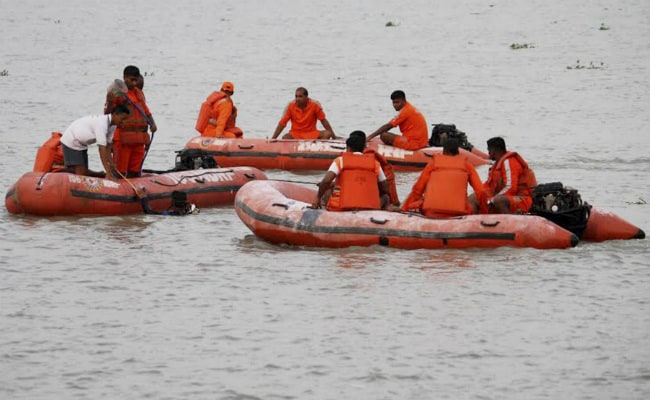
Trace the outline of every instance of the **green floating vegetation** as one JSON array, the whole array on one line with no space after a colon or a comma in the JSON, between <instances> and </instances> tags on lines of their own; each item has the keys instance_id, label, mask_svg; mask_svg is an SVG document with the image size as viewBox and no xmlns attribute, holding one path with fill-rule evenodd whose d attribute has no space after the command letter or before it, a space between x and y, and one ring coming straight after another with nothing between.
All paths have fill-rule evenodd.
<instances>
[{"instance_id":1,"label":"green floating vegetation","mask_svg":"<svg viewBox=\"0 0 650 400\"><path fill-rule=\"evenodd\" d=\"M3 76L7 76L9 75L9 71L5 69L1 71L0 72L0 76L5 77Z\"/></svg>"},{"instance_id":2,"label":"green floating vegetation","mask_svg":"<svg viewBox=\"0 0 650 400\"><path fill-rule=\"evenodd\" d=\"M611 29L607 26L604 22L602 23L601 24L599 30L603 31Z\"/></svg>"},{"instance_id":3,"label":"green floating vegetation","mask_svg":"<svg viewBox=\"0 0 650 400\"><path fill-rule=\"evenodd\" d=\"M627 204L632 205L645 205L648 203L643 198L639 197L637 201L631 202L626 202Z\"/></svg>"},{"instance_id":4,"label":"green floating vegetation","mask_svg":"<svg viewBox=\"0 0 650 400\"><path fill-rule=\"evenodd\" d=\"M580 64L580 60L576 60L576 65L572 66L567 66L568 71L569 70L576 69L576 70L581 69L604 69L605 67L603 62L598 63L590 62L589 65Z\"/></svg>"},{"instance_id":5,"label":"green floating vegetation","mask_svg":"<svg viewBox=\"0 0 650 400\"><path fill-rule=\"evenodd\" d=\"M385 26L388 27L394 27L399 26L399 23L393 22L394 21L389 21L387 22L386 22Z\"/></svg>"},{"instance_id":6,"label":"green floating vegetation","mask_svg":"<svg viewBox=\"0 0 650 400\"><path fill-rule=\"evenodd\" d=\"M510 46L511 49L516 50L522 49L535 48L535 45L531 43L512 43Z\"/></svg>"}]
</instances>

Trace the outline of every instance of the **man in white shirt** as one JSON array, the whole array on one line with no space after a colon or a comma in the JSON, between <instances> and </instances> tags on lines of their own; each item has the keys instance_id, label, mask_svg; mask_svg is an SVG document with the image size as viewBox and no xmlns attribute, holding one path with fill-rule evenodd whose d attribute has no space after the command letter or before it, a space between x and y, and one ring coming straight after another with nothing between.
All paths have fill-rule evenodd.
<instances>
[{"instance_id":1,"label":"man in white shirt","mask_svg":"<svg viewBox=\"0 0 650 400\"><path fill-rule=\"evenodd\" d=\"M366 134L362 131L353 131L346 141L347 151L333 161L328 171L318 185L319 189L316 199L311 208L319 208L325 204L328 211L338 211L368 209L383 209L389 204L388 194L389 186L384 172L373 154L363 154L366 143Z\"/></svg>"},{"instance_id":2,"label":"man in white shirt","mask_svg":"<svg viewBox=\"0 0 650 400\"><path fill-rule=\"evenodd\" d=\"M74 174L98 177L105 177L109 179L115 179L113 173L115 169L114 163L111 154L111 146L115 129L118 126L128 117L130 110L124 105L120 105L115 108L110 115L92 116L83 117L74 121L64 132L61 138L65 166L71 168ZM88 169L88 157L87 150L89 146L96 143L98 145L100 158L105 172L97 172Z\"/></svg>"}]
</instances>

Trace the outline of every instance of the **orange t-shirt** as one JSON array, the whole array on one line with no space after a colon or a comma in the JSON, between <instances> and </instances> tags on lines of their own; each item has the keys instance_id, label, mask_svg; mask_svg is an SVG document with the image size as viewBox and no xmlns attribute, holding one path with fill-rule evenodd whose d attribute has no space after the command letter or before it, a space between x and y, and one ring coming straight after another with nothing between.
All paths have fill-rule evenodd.
<instances>
[{"instance_id":1,"label":"orange t-shirt","mask_svg":"<svg viewBox=\"0 0 650 400\"><path fill-rule=\"evenodd\" d=\"M318 120L321 121L326 118L325 114L319 102L310 98L304 109L300 108L295 101L292 101L287 105L279 122L280 125L285 126L291 120L291 127L290 134L295 138L303 138L303 136L312 134L318 131L316 125ZM316 135L318 138L318 133Z\"/></svg>"},{"instance_id":2,"label":"orange t-shirt","mask_svg":"<svg viewBox=\"0 0 650 400\"><path fill-rule=\"evenodd\" d=\"M425 147L428 145L428 128L427 123L423 115L413 106L408 101L394 118L389 121L389 124L394 127L399 126L400 131L405 138L410 142L416 143L418 146Z\"/></svg>"}]
</instances>

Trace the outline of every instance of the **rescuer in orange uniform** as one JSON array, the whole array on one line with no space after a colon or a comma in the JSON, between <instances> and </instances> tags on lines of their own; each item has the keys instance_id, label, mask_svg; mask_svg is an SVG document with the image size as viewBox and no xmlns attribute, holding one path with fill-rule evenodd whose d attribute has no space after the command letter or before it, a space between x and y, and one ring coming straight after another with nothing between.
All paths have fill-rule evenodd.
<instances>
[{"instance_id":1,"label":"rescuer in orange uniform","mask_svg":"<svg viewBox=\"0 0 650 400\"><path fill-rule=\"evenodd\" d=\"M366 139L365 133L361 131L353 131L346 141L347 151L333 161L328 171L318 185L319 189L317 196L313 204L313 208L320 208L322 203L326 203L327 211L337 211L371 209L380 209L386 207L389 201L387 180L381 167L373 154L364 154Z\"/></svg>"},{"instance_id":2,"label":"rescuer in orange uniform","mask_svg":"<svg viewBox=\"0 0 650 400\"><path fill-rule=\"evenodd\" d=\"M488 197L487 201L490 212L505 214L510 213L525 213L529 211L532 204L532 188L537 185L535 174L524 159L516 152L507 151L504 139L500 137L494 137L487 141L489 158L495 162L491 168L484 186ZM479 208L476 198L470 197L470 202L475 211Z\"/></svg>"},{"instance_id":3,"label":"rescuer in orange uniform","mask_svg":"<svg viewBox=\"0 0 650 400\"><path fill-rule=\"evenodd\" d=\"M278 137L289 121L291 121L291 128L289 132L283 136L283 139L335 139L337 138L324 112L320 103L316 100L309 98L307 89L303 87L298 87L295 92L295 99L288 104L284 110L281 118L272 136L272 140ZM317 130L317 121L320 121L325 130Z\"/></svg>"},{"instance_id":4,"label":"rescuer in orange uniform","mask_svg":"<svg viewBox=\"0 0 650 400\"><path fill-rule=\"evenodd\" d=\"M202 136L222 138L243 138L243 131L236 126L237 110L231 98L234 93L234 85L230 82L223 82L220 91L215 91L202 103L196 123L195 128Z\"/></svg>"},{"instance_id":5,"label":"rescuer in orange uniform","mask_svg":"<svg viewBox=\"0 0 650 400\"><path fill-rule=\"evenodd\" d=\"M450 138L445 140L443 144L443 153L434 155L427 165L414 185L411 192L402 205L402 211L417 211L430 218L444 218L472 214L473 210L467 199L467 185L470 184L479 198L484 199L483 185L478 174L472 164L463 156L459 155L459 140Z\"/></svg>"},{"instance_id":6,"label":"rescuer in orange uniform","mask_svg":"<svg viewBox=\"0 0 650 400\"><path fill-rule=\"evenodd\" d=\"M108 93L104 110L104 114L110 114L117 105L124 104L130 109L130 115L115 131L113 146L112 150L117 170L126 177L135 177L140 175L147 148L151 139L148 133L149 128L153 134L158 130L147 104L143 93L137 85L144 84L138 67L130 65L124 68L123 75L124 83L127 89L126 93L114 91Z\"/></svg>"},{"instance_id":7,"label":"rescuer in orange uniform","mask_svg":"<svg viewBox=\"0 0 650 400\"><path fill-rule=\"evenodd\" d=\"M400 90L396 90L390 95L394 109L399 112L395 117L368 136L368 142L378 135L385 144L408 150L416 150L428 146L428 128L426 120L422 113L410 103L406 99L405 93ZM390 128L399 127L402 136L389 132Z\"/></svg>"}]
</instances>

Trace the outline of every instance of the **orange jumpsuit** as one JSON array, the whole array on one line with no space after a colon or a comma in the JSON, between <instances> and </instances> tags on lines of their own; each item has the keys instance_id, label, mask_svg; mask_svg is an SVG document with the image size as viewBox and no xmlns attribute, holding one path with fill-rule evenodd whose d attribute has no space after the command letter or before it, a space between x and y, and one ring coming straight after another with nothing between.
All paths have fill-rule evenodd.
<instances>
[{"instance_id":1,"label":"orange jumpsuit","mask_svg":"<svg viewBox=\"0 0 650 400\"><path fill-rule=\"evenodd\" d=\"M237 108L233 104L232 100L228 94L222 91L218 91L211 94L202 105L199 117L196 127L201 132L201 136L224 138L242 138L243 132L240 128L236 127ZM208 122L209 119L216 119L216 126ZM205 118L205 124L199 122ZM206 125L201 131L202 125Z\"/></svg>"},{"instance_id":2,"label":"orange jumpsuit","mask_svg":"<svg viewBox=\"0 0 650 400\"><path fill-rule=\"evenodd\" d=\"M293 138L298 139L315 139L319 137L320 132L317 128L317 121L321 121L326 118L325 114L319 102L310 98L304 109L300 108L294 100L287 105L279 122L281 126L285 127L290 120L291 126L290 133Z\"/></svg>"},{"instance_id":3,"label":"orange jumpsuit","mask_svg":"<svg viewBox=\"0 0 650 400\"><path fill-rule=\"evenodd\" d=\"M428 146L428 127L424 116L412 105L407 101L404 106L399 112L389 123L393 127L399 127L402 136L396 137L393 146L409 150L416 150Z\"/></svg>"},{"instance_id":4,"label":"orange jumpsuit","mask_svg":"<svg viewBox=\"0 0 650 400\"><path fill-rule=\"evenodd\" d=\"M146 148L145 146L149 144L150 138L147 132L149 125L148 121L151 117L151 113L146 103L145 97L142 91L138 88L128 89L126 95L130 101L125 99L120 96L107 96L107 103L104 110L105 114L109 113L119 104L124 104L129 108L130 112L129 116L115 131L113 142L113 157L118 171L125 175L134 176L138 176L145 156Z\"/></svg>"}]
</instances>

